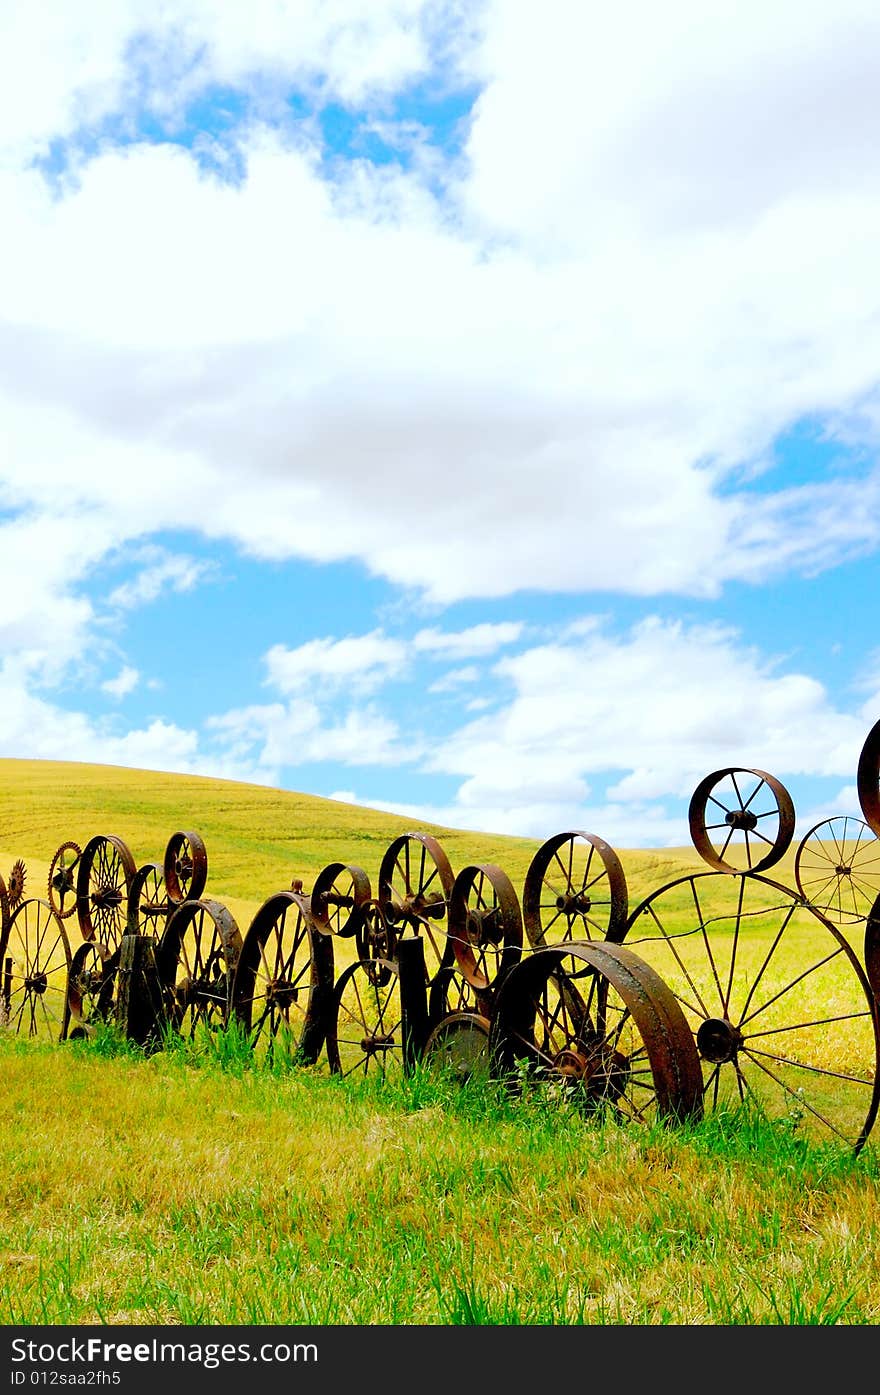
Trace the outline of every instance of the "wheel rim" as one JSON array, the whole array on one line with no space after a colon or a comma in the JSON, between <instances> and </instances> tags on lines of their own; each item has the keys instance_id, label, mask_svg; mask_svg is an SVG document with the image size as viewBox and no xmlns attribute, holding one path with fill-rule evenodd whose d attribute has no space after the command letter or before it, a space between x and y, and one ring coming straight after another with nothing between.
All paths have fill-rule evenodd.
<instances>
[{"instance_id":1,"label":"wheel rim","mask_svg":"<svg viewBox=\"0 0 880 1395\"><path fill-rule=\"evenodd\" d=\"M450 862L438 841L429 835L409 832L392 842L382 860L379 876L379 900L386 917L397 935L420 934L424 939L427 977L430 983L441 968L449 963L453 952L447 938L447 908L455 878Z\"/></svg>"},{"instance_id":2,"label":"wheel rim","mask_svg":"<svg viewBox=\"0 0 880 1395\"><path fill-rule=\"evenodd\" d=\"M232 979L241 949L241 936L235 921L228 909L215 900L184 901L170 915L157 952L157 964L170 1024L183 1035L193 1037L200 1025L212 1030L225 1025L229 1018Z\"/></svg>"},{"instance_id":3,"label":"wheel rim","mask_svg":"<svg viewBox=\"0 0 880 1395\"><path fill-rule=\"evenodd\" d=\"M487 1077L489 1072L489 1051L490 1019L477 1013L455 1012L442 1019L431 1032L425 1045L424 1060L427 1065L449 1075L459 1084L477 1077Z\"/></svg>"},{"instance_id":4,"label":"wheel rim","mask_svg":"<svg viewBox=\"0 0 880 1395\"><path fill-rule=\"evenodd\" d=\"M331 862L319 875L312 890L309 905L310 915L315 926L324 934L348 937L356 934L363 918L365 908L371 897L371 887L369 877L363 869L357 866Z\"/></svg>"},{"instance_id":5,"label":"wheel rim","mask_svg":"<svg viewBox=\"0 0 880 1395\"><path fill-rule=\"evenodd\" d=\"M189 900L197 900L201 897L207 882L208 866L206 846L200 835L195 832L178 831L172 834L166 848L163 864L164 878L168 900L174 905Z\"/></svg>"},{"instance_id":6,"label":"wheel rim","mask_svg":"<svg viewBox=\"0 0 880 1395\"><path fill-rule=\"evenodd\" d=\"M167 894L162 865L150 863L139 868L132 880L129 895L127 918L128 929L130 933L161 939L171 906Z\"/></svg>"},{"instance_id":7,"label":"wheel rim","mask_svg":"<svg viewBox=\"0 0 880 1395\"><path fill-rule=\"evenodd\" d=\"M708 775L695 789L689 808L689 827L694 846L705 862L716 871L733 872L760 872L768 869L780 860L791 844L795 826L794 806L787 790L776 778L761 769L727 768Z\"/></svg>"},{"instance_id":8,"label":"wheel rim","mask_svg":"<svg viewBox=\"0 0 880 1395\"><path fill-rule=\"evenodd\" d=\"M819 823L806 834L798 847L795 863L796 883L802 895L829 920L842 927L858 924L866 919L880 891L880 842L866 823L850 816L836 816Z\"/></svg>"},{"instance_id":9,"label":"wheel rim","mask_svg":"<svg viewBox=\"0 0 880 1395\"><path fill-rule=\"evenodd\" d=\"M320 1053L326 1032L326 1021L333 981L333 949L330 937L314 933L304 898L291 891L272 895L258 911L245 935L232 988L233 1009L239 1024L248 1037L252 1051L272 1061L284 1059L305 1064L313 1063Z\"/></svg>"},{"instance_id":10,"label":"wheel rim","mask_svg":"<svg viewBox=\"0 0 880 1395\"><path fill-rule=\"evenodd\" d=\"M0 1008L5 1026L15 1034L55 1040L63 1039L67 1022L67 989L71 958L69 943L63 923L47 901L32 899L20 902L11 918L0 962Z\"/></svg>"},{"instance_id":11,"label":"wheel rim","mask_svg":"<svg viewBox=\"0 0 880 1395\"><path fill-rule=\"evenodd\" d=\"M456 965L463 978L480 994L490 994L501 977L521 956L523 932L519 902L511 882L501 868L493 863L466 867L455 880L449 903L449 940L453 947Z\"/></svg>"},{"instance_id":12,"label":"wheel rim","mask_svg":"<svg viewBox=\"0 0 880 1395\"><path fill-rule=\"evenodd\" d=\"M77 873L77 914L83 940L96 940L111 952L117 950L127 925L129 891L136 869L133 856L123 840L111 835L99 835L88 843L79 861Z\"/></svg>"},{"instance_id":13,"label":"wheel rim","mask_svg":"<svg viewBox=\"0 0 880 1395\"><path fill-rule=\"evenodd\" d=\"M628 900L626 880L621 863L614 850L597 835L578 831L559 833L544 843L533 859L526 876L523 893L523 918L529 942L535 947L563 942L602 939L618 942L625 934Z\"/></svg>"},{"instance_id":14,"label":"wheel rim","mask_svg":"<svg viewBox=\"0 0 880 1395\"><path fill-rule=\"evenodd\" d=\"M334 993L327 1034L327 1055L331 1072L342 1076L363 1075L385 1076L402 1074L404 1069L402 1007L396 966L388 961L358 962L341 974Z\"/></svg>"},{"instance_id":15,"label":"wheel rim","mask_svg":"<svg viewBox=\"0 0 880 1395\"><path fill-rule=\"evenodd\" d=\"M61 919L67 919L76 909L76 873L81 851L80 846L71 840L62 844L56 851L51 861L48 878L48 897L50 904Z\"/></svg>"}]
</instances>

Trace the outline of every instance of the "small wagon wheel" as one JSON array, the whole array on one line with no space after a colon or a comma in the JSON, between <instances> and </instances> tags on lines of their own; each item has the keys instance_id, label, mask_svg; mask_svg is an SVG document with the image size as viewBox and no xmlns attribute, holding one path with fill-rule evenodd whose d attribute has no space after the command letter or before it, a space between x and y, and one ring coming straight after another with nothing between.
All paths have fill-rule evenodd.
<instances>
[{"instance_id":1,"label":"small wagon wheel","mask_svg":"<svg viewBox=\"0 0 880 1395\"><path fill-rule=\"evenodd\" d=\"M156 952L157 968L164 993L169 1023L183 1035L193 1037L200 1024L210 1029L224 1026L228 1020L231 1006L231 986L242 943L238 927L230 911L216 900L187 900L176 906L170 914Z\"/></svg>"},{"instance_id":2,"label":"small wagon wheel","mask_svg":"<svg viewBox=\"0 0 880 1395\"><path fill-rule=\"evenodd\" d=\"M375 960L367 963L358 960L341 974L334 991L327 1028L327 1055L331 1073L345 1076L357 1073L382 1077L403 1073L404 1065L403 1018L397 966L390 961Z\"/></svg>"},{"instance_id":3,"label":"small wagon wheel","mask_svg":"<svg viewBox=\"0 0 880 1395\"><path fill-rule=\"evenodd\" d=\"M311 918L318 930L325 934L349 937L356 935L366 904L371 900L371 889L370 880L366 872L358 866L334 862L325 867L319 874L312 889L310 901Z\"/></svg>"},{"instance_id":4,"label":"small wagon wheel","mask_svg":"<svg viewBox=\"0 0 880 1395\"><path fill-rule=\"evenodd\" d=\"M128 899L127 920L128 933L161 939L171 907L165 886L163 865L155 863L147 863L138 868L131 882Z\"/></svg>"},{"instance_id":5,"label":"small wagon wheel","mask_svg":"<svg viewBox=\"0 0 880 1395\"><path fill-rule=\"evenodd\" d=\"M501 984L492 1023L490 1049L493 1071L514 1085L524 1077L568 1093L589 1112L609 1111L616 1117L641 1123L674 1122L701 1117L702 1085L698 1055L686 1021L669 988L647 963L624 946L599 941L540 948L514 968ZM566 966L578 959L582 964L576 984L569 979Z\"/></svg>"},{"instance_id":6,"label":"small wagon wheel","mask_svg":"<svg viewBox=\"0 0 880 1395\"><path fill-rule=\"evenodd\" d=\"M816 824L801 840L795 858L795 879L801 895L832 922L841 926L859 923L866 919L880 891L880 843L867 824L851 816L835 816Z\"/></svg>"},{"instance_id":7,"label":"small wagon wheel","mask_svg":"<svg viewBox=\"0 0 880 1395\"><path fill-rule=\"evenodd\" d=\"M521 958L523 933L522 918L518 898L507 874L496 864L466 866L455 879L449 903L448 934L453 947L456 965L463 978L480 994L491 994L503 975Z\"/></svg>"},{"instance_id":8,"label":"small wagon wheel","mask_svg":"<svg viewBox=\"0 0 880 1395\"><path fill-rule=\"evenodd\" d=\"M431 984L428 1003L429 1019L432 1026L438 1025L442 1019L453 1014L468 1013L487 1016L491 1016L491 993L478 991L462 974L457 964L453 963L440 969Z\"/></svg>"},{"instance_id":9,"label":"small wagon wheel","mask_svg":"<svg viewBox=\"0 0 880 1395\"><path fill-rule=\"evenodd\" d=\"M430 835L413 832L400 836L390 844L380 864L378 898L387 919L397 935L416 934L424 936L427 978L430 983L441 967L452 960L452 948L446 937L447 908L455 878L450 862L438 841Z\"/></svg>"},{"instance_id":10,"label":"small wagon wheel","mask_svg":"<svg viewBox=\"0 0 880 1395\"><path fill-rule=\"evenodd\" d=\"M597 835L579 831L559 833L547 840L537 851L526 874L523 892L523 918L529 942L535 947L562 942L600 939L619 942L625 933L628 904L628 895L625 874L616 852Z\"/></svg>"},{"instance_id":11,"label":"small wagon wheel","mask_svg":"<svg viewBox=\"0 0 880 1395\"><path fill-rule=\"evenodd\" d=\"M323 1045L333 984L334 962L332 938L315 931L308 910L308 898L290 890L271 895L256 913L244 937L232 986L232 1007L236 1019L249 1040L252 1050L273 1061L296 1061L307 1065L317 1060Z\"/></svg>"},{"instance_id":12,"label":"small wagon wheel","mask_svg":"<svg viewBox=\"0 0 880 1395\"><path fill-rule=\"evenodd\" d=\"M67 1040L87 1036L95 1023L108 1021L113 1014L119 953L109 955L102 945L87 940L74 952L69 973L67 991L68 1019L65 1032Z\"/></svg>"},{"instance_id":13,"label":"small wagon wheel","mask_svg":"<svg viewBox=\"0 0 880 1395\"><path fill-rule=\"evenodd\" d=\"M55 851L50 865L48 877L48 898L51 906L61 919L65 919L72 915L76 907L76 871L81 852L79 845L72 841L66 841Z\"/></svg>"},{"instance_id":14,"label":"small wagon wheel","mask_svg":"<svg viewBox=\"0 0 880 1395\"><path fill-rule=\"evenodd\" d=\"M426 1042L423 1058L427 1066L451 1075L456 1082L462 1083L474 1077L484 1077L489 1075L489 1041L491 1024L489 1018L472 1012L455 1012L446 1016L433 1028Z\"/></svg>"},{"instance_id":15,"label":"small wagon wheel","mask_svg":"<svg viewBox=\"0 0 880 1395\"><path fill-rule=\"evenodd\" d=\"M790 795L783 785L770 774L758 769L728 768L711 773L702 780L692 795L689 808L689 824L692 841L698 853L715 871L761 873L778 862L791 844L795 826L795 811Z\"/></svg>"},{"instance_id":16,"label":"small wagon wheel","mask_svg":"<svg viewBox=\"0 0 880 1395\"><path fill-rule=\"evenodd\" d=\"M110 953L116 950L126 929L129 889L137 867L132 854L122 838L111 835L98 835L88 842L78 862L76 878L76 897L78 921L83 939L99 941Z\"/></svg>"},{"instance_id":17,"label":"small wagon wheel","mask_svg":"<svg viewBox=\"0 0 880 1395\"><path fill-rule=\"evenodd\" d=\"M22 900L11 916L0 959L2 982L0 989L0 1016L7 1028L17 1035L63 1040L67 1019L67 986L71 960L71 951L64 925L47 900L35 899Z\"/></svg>"},{"instance_id":18,"label":"small wagon wheel","mask_svg":"<svg viewBox=\"0 0 880 1395\"><path fill-rule=\"evenodd\" d=\"M844 934L795 891L759 875L703 872L679 879L653 892L629 916L627 943L657 971L673 991L693 1033L702 1063L706 1109L746 1103L770 1119L781 1119L815 1138L842 1140L859 1152L873 1125L880 1098L880 1019L865 969Z\"/></svg>"},{"instance_id":19,"label":"small wagon wheel","mask_svg":"<svg viewBox=\"0 0 880 1395\"><path fill-rule=\"evenodd\" d=\"M168 900L175 905L188 900L197 900L201 897L207 882L208 866L206 846L199 833L179 831L172 834L167 845L163 861L164 878Z\"/></svg>"},{"instance_id":20,"label":"small wagon wheel","mask_svg":"<svg viewBox=\"0 0 880 1395\"><path fill-rule=\"evenodd\" d=\"M27 875L26 865L22 859L17 859L13 865L6 883L10 909L14 911L23 898Z\"/></svg>"},{"instance_id":21,"label":"small wagon wheel","mask_svg":"<svg viewBox=\"0 0 880 1395\"><path fill-rule=\"evenodd\" d=\"M394 928L388 921L380 903L375 899L371 899L364 904L355 935L355 941L359 961L367 963L375 963L394 960L397 940ZM381 970L376 970L377 974L381 975Z\"/></svg>"},{"instance_id":22,"label":"small wagon wheel","mask_svg":"<svg viewBox=\"0 0 880 1395\"><path fill-rule=\"evenodd\" d=\"M880 720L870 730L863 746L857 766L857 790L859 802L866 821L876 836L880 837Z\"/></svg>"}]
</instances>

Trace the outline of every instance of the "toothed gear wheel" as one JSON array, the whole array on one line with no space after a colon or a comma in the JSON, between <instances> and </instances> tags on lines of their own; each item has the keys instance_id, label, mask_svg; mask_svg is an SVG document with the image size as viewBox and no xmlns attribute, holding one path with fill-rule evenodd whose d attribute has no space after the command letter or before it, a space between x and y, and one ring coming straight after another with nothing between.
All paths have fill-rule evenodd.
<instances>
[{"instance_id":1,"label":"toothed gear wheel","mask_svg":"<svg viewBox=\"0 0 880 1395\"><path fill-rule=\"evenodd\" d=\"M27 875L26 865L22 859L18 859L12 867L7 884L7 888L10 910L15 909L22 899Z\"/></svg>"}]
</instances>

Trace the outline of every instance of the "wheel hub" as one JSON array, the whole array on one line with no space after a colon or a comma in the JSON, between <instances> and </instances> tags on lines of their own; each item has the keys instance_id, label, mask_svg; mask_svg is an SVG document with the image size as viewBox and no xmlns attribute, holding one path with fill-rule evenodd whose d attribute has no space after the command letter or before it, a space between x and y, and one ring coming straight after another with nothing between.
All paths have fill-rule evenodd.
<instances>
[{"instance_id":1,"label":"wheel hub","mask_svg":"<svg viewBox=\"0 0 880 1395\"><path fill-rule=\"evenodd\" d=\"M41 971L34 974L27 976L24 981L26 991L38 995L44 994L47 988L47 975Z\"/></svg>"},{"instance_id":2,"label":"wheel hub","mask_svg":"<svg viewBox=\"0 0 880 1395\"><path fill-rule=\"evenodd\" d=\"M274 980L267 984L266 993L266 1001L284 1009L297 1003L299 990L289 980Z\"/></svg>"},{"instance_id":3,"label":"wheel hub","mask_svg":"<svg viewBox=\"0 0 880 1395\"><path fill-rule=\"evenodd\" d=\"M738 809L726 813L724 823L733 830L752 832L757 826L757 817L752 811L745 809Z\"/></svg>"},{"instance_id":4,"label":"wheel hub","mask_svg":"<svg viewBox=\"0 0 880 1395\"><path fill-rule=\"evenodd\" d=\"M361 1049L366 1055L371 1056L379 1052L386 1051L392 1048L394 1044L394 1039L393 1034L374 1034L361 1039Z\"/></svg>"},{"instance_id":5,"label":"wheel hub","mask_svg":"<svg viewBox=\"0 0 880 1395\"><path fill-rule=\"evenodd\" d=\"M556 899L556 908L567 915L576 914L588 914L592 907L592 901L590 895L580 891L575 893L559 895Z\"/></svg>"},{"instance_id":6,"label":"wheel hub","mask_svg":"<svg viewBox=\"0 0 880 1395\"><path fill-rule=\"evenodd\" d=\"M743 1042L742 1034L727 1019L709 1018L702 1023L697 1034L697 1047L702 1058L713 1064L723 1064L734 1060Z\"/></svg>"},{"instance_id":7,"label":"wheel hub","mask_svg":"<svg viewBox=\"0 0 880 1395\"><path fill-rule=\"evenodd\" d=\"M123 897L121 892L115 887L100 888L92 894L91 900L94 907L100 909L114 909L119 907L122 903Z\"/></svg>"}]
</instances>

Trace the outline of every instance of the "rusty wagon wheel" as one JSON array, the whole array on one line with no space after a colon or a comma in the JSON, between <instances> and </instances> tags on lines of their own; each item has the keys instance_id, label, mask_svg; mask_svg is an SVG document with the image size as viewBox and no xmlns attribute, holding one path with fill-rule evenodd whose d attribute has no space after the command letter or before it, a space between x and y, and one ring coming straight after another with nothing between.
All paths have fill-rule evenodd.
<instances>
[{"instance_id":1,"label":"rusty wagon wheel","mask_svg":"<svg viewBox=\"0 0 880 1395\"><path fill-rule=\"evenodd\" d=\"M702 1087L699 1061L692 1034L671 990L647 963L625 946L596 941L538 948L510 971L501 985L492 1022L489 1050L493 1072L518 1089L526 1083L566 1094L589 1113L608 1113L614 1118L642 1123L677 1122L701 1117ZM575 981L569 977L568 966L579 961L582 966Z\"/></svg>"},{"instance_id":2,"label":"rusty wagon wheel","mask_svg":"<svg viewBox=\"0 0 880 1395\"><path fill-rule=\"evenodd\" d=\"M358 960L342 973L335 987L328 1019L326 1046L331 1073L346 1076L356 1074L386 1077L404 1073L404 1035L403 1012L397 966L390 961L374 960L367 962Z\"/></svg>"},{"instance_id":3,"label":"rusty wagon wheel","mask_svg":"<svg viewBox=\"0 0 880 1395\"><path fill-rule=\"evenodd\" d=\"M488 1077L490 1056L489 1045L491 1022L488 1017L472 1012L461 1011L451 1013L440 1020L430 1033L425 1045L423 1058L426 1066L450 1075L459 1084L471 1079Z\"/></svg>"},{"instance_id":4,"label":"rusty wagon wheel","mask_svg":"<svg viewBox=\"0 0 880 1395\"><path fill-rule=\"evenodd\" d=\"M171 835L165 850L163 865L164 879L168 901L175 905L188 900L197 900L201 897L207 882L208 866L206 846L200 835L191 831L178 831Z\"/></svg>"},{"instance_id":5,"label":"rusty wagon wheel","mask_svg":"<svg viewBox=\"0 0 880 1395\"><path fill-rule=\"evenodd\" d=\"M109 955L103 946L93 941L85 941L73 954L67 985L67 1019L64 1035L69 1040L88 1036L96 1024L109 1021L114 1013L119 952Z\"/></svg>"},{"instance_id":6,"label":"rusty wagon wheel","mask_svg":"<svg viewBox=\"0 0 880 1395\"><path fill-rule=\"evenodd\" d=\"M333 987L334 961L332 938L316 931L308 911L308 898L291 890L270 895L255 915L244 937L232 986L232 1009L255 1054L273 1062L315 1063L322 1049Z\"/></svg>"},{"instance_id":7,"label":"rusty wagon wheel","mask_svg":"<svg viewBox=\"0 0 880 1395\"><path fill-rule=\"evenodd\" d=\"M144 864L137 869L130 885L127 909L127 933L161 939L170 912L173 907L168 898L164 878L164 870L162 865L153 862Z\"/></svg>"},{"instance_id":8,"label":"rusty wagon wheel","mask_svg":"<svg viewBox=\"0 0 880 1395\"><path fill-rule=\"evenodd\" d=\"M389 924L381 905L377 899L370 899L363 906L355 934L355 941L358 958L363 963L373 963L379 961L393 961L395 957L397 939L393 925Z\"/></svg>"},{"instance_id":9,"label":"rusty wagon wheel","mask_svg":"<svg viewBox=\"0 0 880 1395\"><path fill-rule=\"evenodd\" d=\"M478 991L464 976L455 962L440 969L431 983L428 1001L429 1021L432 1027L438 1025L442 1019L453 1014L467 1013L490 1017L492 1010L491 993Z\"/></svg>"},{"instance_id":10,"label":"rusty wagon wheel","mask_svg":"<svg viewBox=\"0 0 880 1395\"><path fill-rule=\"evenodd\" d=\"M859 803L866 821L876 836L880 837L880 719L868 733L861 752L857 768L857 790Z\"/></svg>"},{"instance_id":11,"label":"rusty wagon wheel","mask_svg":"<svg viewBox=\"0 0 880 1395\"><path fill-rule=\"evenodd\" d=\"M430 983L441 967L451 962L453 952L446 935L447 908L455 878L450 862L438 841L430 835L414 832L401 835L389 845L380 865L378 898L386 918L398 938L408 934L422 935L424 939L427 978Z\"/></svg>"},{"instance_id":12,"label":"rusty wagon wheel","mask_svg":"<svg viewBox=\"0 0 880 1395\"><path fill-rule=\"evenodd\" d=\"M76 908L76 872L82 849L74 841L66 841L56 850L51 861L48 876L48 899L53 909L62 920L72 915Z\"/></svg>"},{"instance_id":13,"label":"rusty wagon wheel","mask_svg":"<svg viewBox=\"0 0 880 1395\"><path fill-rule=\"evenodd\" d=\"M523 933L522 918L518 898L507 874L496 864L466 866L456 877L449 900L448 937L453 947L456 965L461 975L477 994L490 997L502 977L521 958Z\"/></svg>"},{"instance_id":14,"label":"rusty wagon wheel","mask_svg":"<svg viewBox=\"0 0 880 1395\"><path fill-rule=\"evenodd\" d=\"M121 838L111 835L98 835L88 842L78 862L76 877L76 898L78 922L83 939L99 941L110 953L118 949L127 924L128 898L131 882L136 870L134 858L127 845Z\"/></svg>"},{"instance_id":15,"label":"rusty wagon wheel","mask_svg":"<svg viewBox=\"0 0 880 1395\"><path fill-rule=\"evenodd\" d=\"M13 865L6 883L10 909L14 911L23 898L27 876L26 862L19 858Z\"/></svg>"},{"instance_id":16,"label":"rusty wagon wheel","mask_svg":"<svg viewBox=\"0 0 880 1395\"><path fill-rule=\"evenodd\" d=\"M157 968L164 996L169 1024L184 1036L194 1037L200 1025L211 1030L227 1025L231 1009L231 986L242 943L240 932L233 916L227 908L214 899L181 901L171 912L156 951Z\"/></svg>"},{"instance_id":17,"label":"rusty wagon wheel","mask_svg":"<svg viewBox=\"0 0 880 1395\"><path fill-rule=\"evenodd\" d=\"M791 844L795 827L795 811L790 795L783 785L769 773L757 769L727 768L711 773L701 781L692 795L688 815L691 838L696 849L705 862L716 871L757 873L768 869L780 860Z\"/></svg>"},{"instance_id":18,"label":"rusty wagon wheel","mask_svg":"<svg viewBox=\"0 0 880 1395\"><path fill-rule=\"evenodd\" d=\"M630 915L627 942L654 967L673 990L693 1034L702 1063L706 1109L744 1104L811 1137L840 1139L859 1151L872 1128L880 1096L880 1033L877 1007L863 966L844 934L795 892L760 875L702 872L681 878L653 892Z\"/></svg>"},{"instance_id":19,"label":"rusty wagon wheel","mask_svg":"<svg viewBox=\"0 0 880 1395\"><path fill-rule=\"evenodd\" d=\"M355 936L363 917L364 910L371 897L370 879L365 871L357 866L334 862L325 867L318 875L312 890L309 905L311 919L318 930L325 934L346 937Z\"/></svg>"},{"instance_id":20,"label":"rusty wagon wheel","mask_svg":"<svg viewBox=\"0 0 880 1395\"><path fill-rule=\"evenodd\" d=\"M67 984L71 961L71 951L64 925L47 900L35 899L22 900L11 915L0 955L0 1022L15 1034L46 1039L61 1040L65 1034L67 1019Z\"/></svg>"},{"instance_id":21,"label":"rusty wagon wheel","mask_svg":"<svg viewBox=\"0 0 880 1395\"><path fill-rule=\"evenodd\" d=\"M571 830L553 836L538 849L527 871L523 892L523 919L529 943L535 947L567 941L604 940L618 942L624 937L628 906L628 892L624 871L616 852L596 834Z\"/></svg>"},{"instance_id":22,"label":"rusty wagon wheel","mask_svg":"<svg viewBox=\"0 0 880 1395\"><path fill-rule=\"evenodd\" d=\"M867 824L850 816L835 816L817 824L800 840L795 859L795 879L802 896L831 921L839 926L859 924L866 919L880 891L880 839L876 838Z\"/></svg>"}]
</instances>

